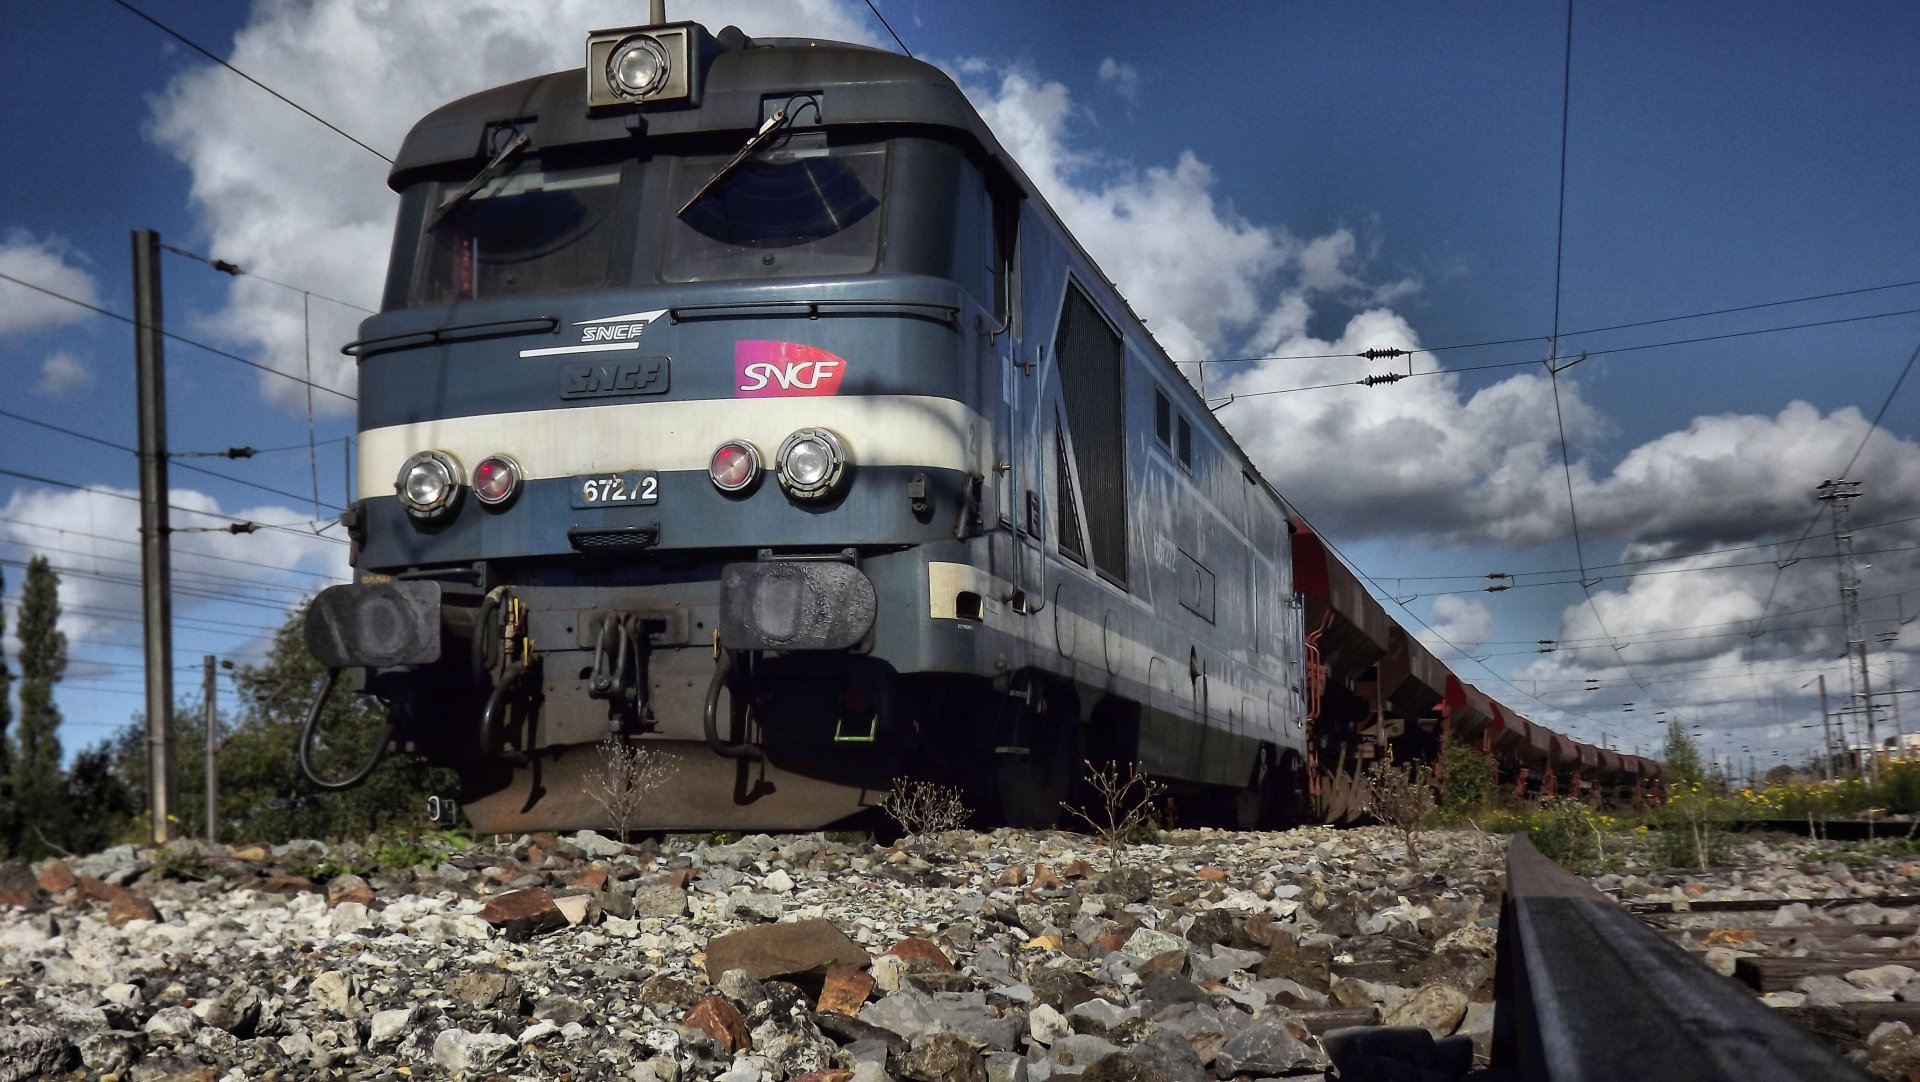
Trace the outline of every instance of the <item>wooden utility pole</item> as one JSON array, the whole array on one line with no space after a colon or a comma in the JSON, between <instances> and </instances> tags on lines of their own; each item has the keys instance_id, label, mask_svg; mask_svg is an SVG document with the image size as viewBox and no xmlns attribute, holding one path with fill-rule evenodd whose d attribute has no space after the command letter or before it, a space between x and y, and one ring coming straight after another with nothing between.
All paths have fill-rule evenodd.
<instances>
[{"instance_id":1,"label":"wooden utility pole","mask_svg":"<svg viewBox=\"0 0 1920 1082\"><path fill-rule=\"evenodd\" d=\"M216 659L215 655L204 655L203 698L205 729L205 762L204 766L206 815L205 837L209 845L218 844L218 782L217 761L218 743Z\"/></svg>"},{"instance_id":2,"label":"wooden utility pole","mask_svg":"<svg viewBox=\"0 0 1920 1082\"><path fill-rule=\"evenodd\" d=\"M156 231L143 230L132 233L135 316L138 443L141 489L141 531L147 755L147 800L152 842L162 845L172 839L173 753L170 722L173 703L170 595L169 501L159 240Z\"/></svg>"}]
</instances>

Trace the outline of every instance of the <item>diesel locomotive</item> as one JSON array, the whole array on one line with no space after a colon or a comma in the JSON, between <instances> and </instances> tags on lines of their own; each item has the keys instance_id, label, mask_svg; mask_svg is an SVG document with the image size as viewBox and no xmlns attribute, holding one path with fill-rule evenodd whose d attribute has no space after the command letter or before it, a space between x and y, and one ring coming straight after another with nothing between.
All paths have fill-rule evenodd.
<instances>
[{"instance_id":1,"label":"diesel locomotive","mask_svg":"<svg viewBox=\"0 0 1920 1082\"><path fill-rule=\"evenodd\" d=\"M1198 807L1245 826L1299 815L1307 768L1302 602L1294 590L1287 510L947 76L929 64L868 47L663 22L590 34L585 66L476 93L431 113L409 132L389 176L400 205L382 304L347 348L360 367L358 496L347 517L357 581L322 592L308 608L307 641L334 683L387 705L390 743L459 770L467 815L480 830L608 826L590 787L608 739L647 749L674 767L633 827L786 829L820 827L878 803L899 774L964 784L991 819L1023 825L1052 820L1090 759L1134 762ZM326 739L310 720L301 755Z\"/></svg>"},{"instance_id":2,"label":"diesel locomotive","mask_svg":"<svg viewBox=\"0 0 1920 1082\"><path fill-rule=\"evenodd\" d=\"M1055 819L1091 760L1130 763L1172 788L1183 818L1247 827L1364 815L1363 767L1382 753L1435 764L1449 740L1480 746L1515 794L1633 802L1658 786L1659 765L1553 734L1462 682L1399 625L1266 483L949 78L933 66L874 48L810 39L761 39L658 17L646 26L592 32L585 67L490 89L437 109L409 131L389 177L400 203L381 309L360 328L358 497L346 515L357 581L321 592L308 607L306 641L329 673L299 741L301 764L319 786L346 787L396 747L458 770L467 815L481 831L617 826L596 794L613 748L640 749L670 772L627 828L807 829L834 823L881 802L899 775L963 786L987 821L1035 826ZM377 697L391 721L370 757L344 772L315 765L335 690Z\"/></svg>"}]
</instances>

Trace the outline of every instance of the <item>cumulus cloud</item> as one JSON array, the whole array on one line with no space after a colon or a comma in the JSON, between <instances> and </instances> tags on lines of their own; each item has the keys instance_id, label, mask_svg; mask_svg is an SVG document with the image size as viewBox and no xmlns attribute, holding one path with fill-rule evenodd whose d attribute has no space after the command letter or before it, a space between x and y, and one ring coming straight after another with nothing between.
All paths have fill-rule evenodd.
<instances>
[{"instance_id":1,"label":"cumulus cloud","mask_svg":"<svg viewBox=\"0 0 1920 1082\"><path fill-rule=\"evenodd\" d=\"M1652 726L1655 710L1669 710L1668 717L1706 725L1713 734L1806 746L1817 739L1818 707L1811 688L1823 672L1832 686L1836 710L1847 695L1847 644L1831 530L1825 523L1803 545L1729 550L1599 570L1598 574L1635 574L1568 605L1559 613L1559 649L1517 670L1513 677L1569 711L1616 710L1621 702L1637 703L1630 725ZM1855 531L1864 628L1872 648L1874 678L1885 690L1891 652L1909 685L1914 671L1908 643L1876 644L1879 634L1899 631L1912 606L1904 595L1920 587L1920 527L1878 503L1859 508ZM1606 692L1592 697L1580 690L1590 678ZM1793 526L1795 535L1807 525L1804 518Z\"/></svg>"},{"instance_id":2,"label":"cumulus cloud","mask_svg":"<svg viewBox=\"0 0 1920 1082\"><path fill-rule=\"evenodd\" d=\"M92 370L79 358L67 350L59 350L45 358L41 365L41 376L37 388L41 394L62 395L91 386L94 381Z\"/></svg>"},{"instance_id":3,"label":"cumulus cloud","mask_svg":"<svg viewBox=\"0 0 1920 1082\"><path fill-rule=\"evenodd\" d=\"M0 272L31 282L43 288L89 304L99 304L96 280L82 265L83 260L61 237L38 237L21 230L10 230L0 238ZM22 335L74 323L90 315L85 309L9 281L0 280L0 334Z\"/></svg>"},{"instance_id":4,"label":"cumulus cloud","mask_svg":"<svg viewBox=\"0 0 1920 1082\"><path fill-rule=\"evenodd\" d=\"M1446 644L1472 649L1492 637L1493 615L1481 600L1444 594L1435 599L1427 619L1428 627L1419 637L1429 648L1449 655L1453 652Z\"/></svg>"},{"instance_id":5,"label":"cumulus cloud","mask_svg":"<svg viewBox=\"0 0 1920 1082\"><path fill-rule=\"evenodd\" d=\"M1141 82L1141 73L1136 66L1108 57L1102 59L1097 70L1098 80L1119 96L1128 101L1136 100Z\"/></svg>"},{"instance_id":6,"label":"cumulus cloud","mask_svg":"<svg viewBox=\"0 0 1920 1082\"><path fill-rule=\"evenodd\" d=\"M959 66L962 85L999 139L1175 357L1204 356L1215 345L1265 313L1268 287L1304 246L1282 228L1256 225L1214 197L1212 170L1191 153L1182 153L1172 165L1141 168L1107 160L1073 146L1066 129L1077 114L1067 87L1020 69L973 64Z\"/></svg>"},{"instance_id":7,"label":"cumulus cloud","mask_svg":"<svg viewBox=\"0 0 1920 1082\"><path fill-rule=\"evenodd\" d=\"M372 308L377 306L395 211L384 163L211 64L177 76L155 103L151 134L190 170L192 203L213 254L264 275ZM605 0L492 0L459 4L370 5L351 0L317 0L311 3L258 3L226 54L237 67L262 75L275 88L384 153L396 150L411 122L441 104L491 85L580 65L585 30L632 23L639 8ZM209 318L210 330L283 372L305 376L308 352L299 296L244 276L229 282L226 305ZM701 5L696 16L715 30L730 22L755 35L808 35L871 43L873 35L848 5L832 0L735 0ZM336 347L353 337L361 311L316 300L311 309L311 357L315 382L351 393L354 366ZM290 407L306 403L300 385L263 375L259 388L269 399ZM326 408L344 409L346 404L322 395Z\"/></svg>"}]
</instances>

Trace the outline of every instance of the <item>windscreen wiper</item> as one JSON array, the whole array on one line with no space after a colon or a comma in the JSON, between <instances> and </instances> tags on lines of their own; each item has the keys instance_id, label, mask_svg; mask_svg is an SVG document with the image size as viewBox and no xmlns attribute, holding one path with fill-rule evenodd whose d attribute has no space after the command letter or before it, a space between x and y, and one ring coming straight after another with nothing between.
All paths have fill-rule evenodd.
<instances>
[{"instance_id":1,"label":"windscreen wiper","mask_svg":"<svg viewBox=\"0 0 1920 1082\"><path fill-rule=\"evenodd\" d=\"M495 155L493 159L474 176L463 189L438 207L426 228L429 232L438 227L444 219L474 196L479 190L496 178L504 168L529 142L529 135L519 131L512 140Z\"/></svg>"},{"instance_id":2,"label":"windscreen wiper","mask_svg":"<svg viewBox=\"0 0 1920 1082\"><path fill-rule=\"evenodd\" d=\"M783 106L768 117L740 150L710 178L701 185L676 213L676 218L683 218L713 189L730 176L768 142L788 121L788 110Z\"/></svg>"}]
</instances>

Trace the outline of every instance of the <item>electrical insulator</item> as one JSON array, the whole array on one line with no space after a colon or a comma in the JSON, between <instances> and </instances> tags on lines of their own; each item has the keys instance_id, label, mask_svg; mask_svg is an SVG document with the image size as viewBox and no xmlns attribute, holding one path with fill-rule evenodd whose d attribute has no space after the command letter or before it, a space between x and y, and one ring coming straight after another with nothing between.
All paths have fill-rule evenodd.
<instances>
[{"instance_id":1,"label":"electrical insulator","mask_svg":"<svg viewBox=\"0 0 1920 1082\"><path fill-rule=\"evenodd\" d=\"M1392 374L1370 375L1356 382L1360 385L1372 387L1384 384L1392 384L1406 378L1405 374L1397 373Z\"/></svg>"},{"instance_id":2,"label":"electrical insulator","mask_svg":"<svg viewBox=\"0 0 1920 1082\"><path fill-rule=\"evenodd\" d=\"M1397 348L1389 348L1385 349L1373 348L1362 352L1356 355L1364 359L1373 360L1408 356L1410 351Z\"/></svg>"}]
</instances>

